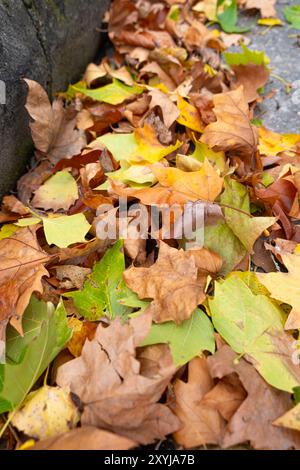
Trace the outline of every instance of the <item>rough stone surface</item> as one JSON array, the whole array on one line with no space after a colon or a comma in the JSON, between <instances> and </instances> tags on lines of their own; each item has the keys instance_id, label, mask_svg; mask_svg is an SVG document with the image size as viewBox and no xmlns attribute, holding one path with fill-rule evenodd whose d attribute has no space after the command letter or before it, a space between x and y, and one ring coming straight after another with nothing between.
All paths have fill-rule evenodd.
<instances>
[{"instance_id":1,"label":"rough stone surface","mask_svg":"<svg viewBox=\"0 0 300 470\"><path fill-rule=\"evenodd\" d=\"M277 0L276 9L278 14L277 16L283 20L285 26L279 27L274 27L268 30L266 27L256 26L250 32L245 35L251 38L250 49L256 49L265 50L271 60L270 65L272 69L272 74L266 89L266 94L270 91L276 89L276 94L270 99L265 100L258 110L258 116L262 119L265 126L276 132L296 133L300 133L300 31L290 28L284 19L283 8L288 5L288 6L300 4L299 0ZM256 17L244 17L241 22L251 24L255 21ZM288 93L286 85L273 75L280 77L291 85L291 89Z\"/></svg>"},{"instance_id":2,"label":"rough stone surface","mask_svg":"<svg viewBox=\"0 0 300 470\"><path fill-rule=\"evenodd\" d=\"M28 117L24 107L26 96L26 87L22 80L22 76L39 81L48 91L50 96L57 91L65 88L68 83L78 79L89 61L93 60L99 52L101 36L99 30L101 26L101 19L109 4L109 0L0 0L0 78L6 85L6 105L1 104L3 92L3 83L0 90L0 196L14 188L17 179L24 172L32 147L28 125Z\"/></svg>"}]
</instances>

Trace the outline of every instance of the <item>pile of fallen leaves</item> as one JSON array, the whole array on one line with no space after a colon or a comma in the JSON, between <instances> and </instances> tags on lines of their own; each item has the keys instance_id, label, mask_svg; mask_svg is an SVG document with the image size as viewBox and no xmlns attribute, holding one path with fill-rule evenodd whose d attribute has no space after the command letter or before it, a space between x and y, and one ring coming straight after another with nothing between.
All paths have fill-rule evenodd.
<instances>
[{"instance_id":1,"label":"pile of fallen leaves","mask_svg":"<svg viewBox=\"0 0 300 470\"><path fill-rule=\"evenodd\" d=\"M273 133L255 117L255 106L264 99L263 88L269 79L271 63L263 51L252 51L244 43L238 53L226 52L226 47L242 40L237 20L237 1L135 0L115 0L107 16L109 36L115 48L110 58L105 57L99 65L89 64L82 81L72 86L51 103L39 84L26 79L29 90L26 106L29 114L37 164L19 180L17 195L5 196L2 203L0 240L0 356L0 433L6 448L71 449L128 449L162 440L171 434L177 447L192 448L211 444L226 447L248 442L256 449L300 449L300 374L297 337L300 326L300 216L299 203L300 179L300 135ZM204 246L187 247L186 240L164 239L158 229L158 239L101 239L96 236L98 222L108 217L120 218L119 198L125 195L130 203L140 201L148 211L154 206L203 202L205 209ZM258 9L266 21L275 16L274 1L243 0L238 3L242 9ZM112 208L103 214L96 210L105 204Z\"/></svg>"}]
</instances>

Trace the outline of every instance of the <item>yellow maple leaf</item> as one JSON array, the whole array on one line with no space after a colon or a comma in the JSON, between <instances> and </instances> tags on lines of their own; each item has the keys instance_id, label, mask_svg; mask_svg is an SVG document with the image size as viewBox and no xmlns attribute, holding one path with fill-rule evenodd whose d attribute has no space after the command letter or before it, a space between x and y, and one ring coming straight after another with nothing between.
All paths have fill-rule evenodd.
<instances>
[{"instance_id":1,"label":"yellow maple leaf","mask_svg":"<svg viewBox=\"0 0 300 470\"><path fill-rule=\"evenodd\" d=\"M161 186L171 188L180 193L187 195L191 201L204 200L213 202L220 194L223 188L223 179L206 158L202 167L199 171L186 172L176 168L153 167L152 170Z\"/></svg>"}]
</instances>

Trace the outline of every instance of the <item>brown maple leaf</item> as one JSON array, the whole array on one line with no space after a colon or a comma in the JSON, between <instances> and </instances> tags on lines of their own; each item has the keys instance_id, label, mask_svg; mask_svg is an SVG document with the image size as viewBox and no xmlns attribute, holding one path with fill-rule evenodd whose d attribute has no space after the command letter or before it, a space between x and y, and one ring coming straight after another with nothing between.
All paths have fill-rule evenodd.
<instances>
[{"instance_id":1,"label":"brown maple leaf","mask_svg":"<svg viewBox=\"0 0 300 470\"><path fill-rule=\"evenodd\" d=\"M33 292L42 292L43 289L41 281L43 276L48 276L48 273L44 266L49 260L49 256L40 247L37 240L35 227L29 227L17 231L10 237L0 241L0 307L0 344L5 338L5 333L6 327L9 321L20 334L22 334L22 316L29 302Z\"/></svg>"},{"instance_id":2,"label":"brown maple leaf","mask_svg":"<svg viewBox=\"0 0 300 470\"><path fill-rule=\"evenodd\" d=\"M70 432L48 439L39 442L32 448L29 450L74 450L78 451L87 450L107 450L128 450L137 446L137 443L131 440L106 431L101 430L91 426L84 426L80 428L71 430Z\"/></svg>"},{"instance_id":3,"label":"brown maple leaf","mask_svg":"<svg viewBox=\"0 0 300 470\"><path fill-rule=\"evenodd\" d=\"M143 444L148 444L157 439L162 439L168 434L177 430L179 426L178 420L167 406L158 402L170 381L176 370L168 347L159 346L160 356L152 358L157 367L144 369L136 356L136 348L150 331L151 319L150 315L143 315L131 321L127 324L122 324L121 319L116 319L107 329L100 325L97 330L94 340L86 342L80 357L60 367L58 371L57 383L61 386L70 388L72 392L79 396L84 406L81 422L85 425L91 425L110 431Z\"/></svg>"},{"instance_id":4,"label":"brown maple leaf","mask_svg":"<svg viewBox=\"0 0 300 470\"><path fill-rule=\"evenodd\" d=\"M30 89L27 97L26 108L29 114L34 121L30 125L32 136L36 149L44 155L54 164L63 158L69 158L80 153L86 142L83 132L75 129L76 123L76 118L69 118L68 113L64 108L62 99L57 99L51 104L45 90L37 82L30 80L24 79Z\"/></svg>"},{"instance_id":5,"label":"brown maple leaf","mask_svg":"<svg viewBox=\"0 0 300 470\"><path fill-rule=\"evenodd\" d=\"M173 248L161 241L159 247L159 254L158 259L154 265L149 268L140 268L132 267L127 270L123 274L126 285L135 292L137 293L140 299L154 299L149 308L155 322L160 323L170 321L174 321L178 324L190 317L197 306L203 302L206 297L204 291L208 274L216 274L221 268L222 262L219 256L204 248L185 251Z\"/></svg>"},{"instance_id":6,"label":"brown maple leaf","mask_svg":"<svg viewBox=\"0 0 300 470\"><path fill-rule=\"evenodd\" d=\"M188 380L186 383L181 380L177 379L174 385L175 403L174 412L183 424L182 428L174 434L175 441L186 448L191 448L207 444L216 444L220 443L221 439L226 423L217 410L208 405L202 403L203 398L214 386L214 382L210 375L207 364L206 358L194 358L189 364L188 375Z\"/></svg>"},{"instance_id":7,"label":"brown maple leaf","mask_svg":"<svg viewBox=\"0 0 300 470\"><path fill-rule=\"evenodd\" d=\"M208 363L210 372L213 377L221 379L229 374L236 373L248 394L246 398L228 423L222 443L222 447L229 447L249 441L255 449L275 450L300 449L300 435L296 432L276 427L272 425L273 421L282 415L293 406L289 394L276 389L268 385L250 364L243 359L237 361L237 355L233 352L229 346L223 346L217 353L208 358Z\"/></svg>"},{"instance_id":8,"label":"brown maple leaf","mask_svg":"<svg viewBox=\"0 0 300 470\"><path fill-rule=\"evenodd\" d=\"M252 64L250 63L246 65L234 65L231 67L235 74L236 80L236 86L238 87L242 85L244 90L244 95L247 102L250 103L261 98L257 91L258 89L263 87L268 81L270 73L267 69L264 64L258 65Z\"/></svg>"},{"instance_id":9,"label":"brown maple leaf","mask_svg":"<svg viewBox=\"0 0 300 470\"><path fill-rule=\"evenodd\" d=\"M249 117L249 108L244 96L243 87L241 86L235 90L228 92L215 95L213 100L215 105L214 112L217 118L216 122L209 124L205 129L201 141L207 144L213 149L225 151L234 151L239 154L247 160L252 161L257 148L258 140L257 130L251 124Z\"/></svg>"}]
</instances>

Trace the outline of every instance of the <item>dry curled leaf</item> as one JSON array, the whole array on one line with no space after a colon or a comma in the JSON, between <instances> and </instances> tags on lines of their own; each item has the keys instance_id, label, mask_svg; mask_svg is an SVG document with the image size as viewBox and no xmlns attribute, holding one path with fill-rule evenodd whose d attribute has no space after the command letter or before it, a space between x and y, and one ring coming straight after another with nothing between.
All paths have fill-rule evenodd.
<instances>
[{"instance_id":1,"label":"dry curled leaf","mask_svg":"<svg viewBox=\"0 0 300 470\"><path fill-rule=\"evenodd\" d=\"M1 303L0 324L0 341L4 341L6 327L9 321L22 335L22 316L29 303L33 291L42 293L43 289L41 281L43 277L48 275L45 265L50 259L48 255L41 249L37 240L36 231L36 227L29 227L17 231L10 237L0 241L0 255L1 259L0 282Z\"/></svg>"},{"instance_id":2,"label":"dry curled leaf","mask_svg":"<svg viewBox=\"0 0 300 470\"><path fill-rule=\"evenodd\" d=\"M206 284L207 276L215 274L220 270L222 263L218 255L205 249L198 249L187 251L179 250L169 247L165 242L160 242L158 259L154 265L149 268L138 268L132 267L125 271L123 275L126 285L135 292L137 293L140 299L153 299L149 309L155 322L160 323L170 321L174 321L178 324L190 317L198 305L202 303L206 297L204 292Z\"/></svg>"},{"instance_id":3,"label":"dry curled leaf","mask_svg":"<svg viewBox=\"0 0 300 470\"><path fill-rule=\"evenodd\" d=\"M30 124L33 139L36 149L44 155L54 164L63 158L69 158L79 153L86 143L85 138L81 131L75 129L76 119L73 118L69 119L67 112L64 108L62 100L57 99L51 104L45 90L36 82L26 79L29 90L26 104L26 108L31 117L35 121Z\"/></svg>"},{"instance_id":4,"label":"dry curled leaf","mask_svg":"<svg viewBox=\"0 0 300 470\"><path fill-rule=\"evenodd\" d=\"M58 371L57 382L61 387L67 387L79 397L84 407L81 421L83 425L95 426L128 438L143 444L147 444L162 438L178 429L179 423L177 419L167 406L158 402L175 372L169 349L162 346L161 354L156 362L155 374L148 373L144 375L140 363L136 357L136 348L146 336L150 328L151 318L145 314L123 325L121 319L116 319L107 329L100 325L97 330L94 340L86 342L80 357L60 367Z\"/></svg>"},{"instance_id":5,"label":"dry curled leaf","mask_svg":"<svg viewBox=\"0 0 300 470\"><path fill-rule=\"evenodd\" d=\"M227 151L234 151L238 153L247 160L251 160L255 154L258 142L257 130L250 122L248 105L244 96L243 88L242 86L237 89L232 91L220 94L214 96L214 103L215 105L214 112L217 118L217 121L207 126L204 131L201 141L207 144L213 149Z\"/></svg>"}]
</instances>

